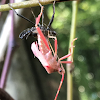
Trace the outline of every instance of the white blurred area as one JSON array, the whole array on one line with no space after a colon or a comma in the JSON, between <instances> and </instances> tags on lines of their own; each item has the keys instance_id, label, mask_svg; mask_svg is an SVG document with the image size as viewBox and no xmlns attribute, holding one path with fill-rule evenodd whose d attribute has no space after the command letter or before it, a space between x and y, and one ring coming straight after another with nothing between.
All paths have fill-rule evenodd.
<instances>
[{"instance_id":1,"label":"white blurred area","mask_svg":"<svg viewBox=\"0 0 100 100\"><path fill-rule=\"evenodd\" d=\"M0 62L4 60L4 56L6 49L8 45L8 39L10 34L11 26L11 17L10 13L8 14L2 29L0 35ZM15 22L17 26L17 23L19 19L19 17L17 16L15 16ZM22 10L20 9L15 10L19 13L21 13ZM23 0L15 0L15 2L21 2L25 0Z\"/></svg>"},{"instance_id":2,"label":"white blurred area","mask_svg":"<svg viewBox=\"0 0 100 100\"><path fill-rule=\"evenodd\" d=\"M33 80L33 76L34 77L29 66L30 66L29 63L25 63L28 59L29 58L25 55L25 50L23 46L21 46L16 52L16 53L12 59L12 60L8 76L6 85L5 90L16 100L32 100L33 97L35 99L33 100L38 100L37 97L38 97L37 90L34 84L35 84ZM11 24L11 16L9 13L7 16L4 24L0 34L0 62L3 61L4 61L4 55L5 55L8 44L9 34L10 36ZM19 19L19 17L14 14L15 18L14 17L15 21L15 24L16 26ZM17 13L21 14L22 10L23 9L16 9ZM21 2L25 0L15 0L15 4L17 2ZM20 61L23 62L23 65L20 64ZM31 83L30 81L31 79ZM31 92L30 90L31 88ZM33 93L34 91L34 95Z\"/></svg>"}]
</instances>

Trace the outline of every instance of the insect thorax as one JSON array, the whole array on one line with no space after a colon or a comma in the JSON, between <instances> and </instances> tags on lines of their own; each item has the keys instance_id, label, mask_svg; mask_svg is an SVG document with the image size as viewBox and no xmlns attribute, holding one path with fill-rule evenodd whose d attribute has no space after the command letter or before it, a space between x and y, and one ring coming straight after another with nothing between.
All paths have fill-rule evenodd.
<instances>
[{"instance_id":1,"label":"insect thorax","mask_svg":"<svg viewBox=\"0 0 100 100\"><path fill-rule=\"evenodd\" d=\"M24 39L26 39L30 36L32 36L36 38L38 33L36 29L36 27L31 27L33 28L28 28L20 33L19 38ZM48 29L43 26L40 26L40 28L45 37L48 38L48 36L56 36L56 32L51 30L52 29Z\"/></svg>"}]
</instances>

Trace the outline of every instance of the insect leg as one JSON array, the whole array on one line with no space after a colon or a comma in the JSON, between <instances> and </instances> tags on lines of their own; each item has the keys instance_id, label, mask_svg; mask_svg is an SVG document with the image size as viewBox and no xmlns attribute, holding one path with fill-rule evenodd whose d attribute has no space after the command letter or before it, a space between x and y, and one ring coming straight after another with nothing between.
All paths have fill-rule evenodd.
<instances>
[{"instance_id":1,"label":"insect leg","mask_svg":"<svg viewBox=\"0 0 100 100\"><path fill-rule=\"evenodd\" d=\"M22 18L35 25L35 23L30 20L22 15L18 14L12 7L8 2L9 7L13 10L16 15Z\"/></svg>"},{"instance_id":2,"label":"insect leg","mask_svg":"<svg viewBox=\"0 0 100 100\"><path fill-rule=\"evenodd\" d=\"M58 95L62 85L64 78L64 74L63 72L62 76L59 87L58 88L56 95L54 100L57 100Z\"/></svg>"},{"instance_id":3,"label":"insect leg","mask_svg":"<svg viewBox=\"0 0 100 100\"><path fill-rule=\"evenodd\" d=\"M72 63L73 61L74 60L70 61L60 61L62 60L66 58L67 58L73 54L73 47L76 47L74 46L73 46L73 42L78 39L76 38L71 42L70 53L60 58L59 61L62 63Z\"/></svg>"},{"instance_id":4,"label":"insect leg","mask_svg":"<svg viewBox=\"0 0 100 100\"><path fill-rule=\"evenodd\" d=\"M45 26L43 25L44 21L44 13L42 13L42 26Z\"/></svg>"},{"instance_id":5,"label":"insect leg","mask_svg":"<svg viewBox=\"0 0 100 100\"><path fill-rule=\"evenodd\" d=\"M74 41L78 39L76 37L71 43L70 54L66 55L63 57L59 59L59 60L61 64L62 65L62 63L72 63L72 61L60 61L61 60L62 60L72 55L73 51L73 46L74 48L73 43ZM62 78L57 92L54 100L57 100L58 95L62 85L64 78L64 73L62 73ZM61 65L62 69L63 69L63 65L62 67Z\"/></svg>"},{"instance_id":6,"label":"insect leg","mask_svg":"<svg viewBox=\"0 0 100 100\"><path fill-rule=\"evenodd\" d=\"M36 18L34 12L33 13L32 8L30 8L31 10L31 12L34 17L35 20Z\"/></svg>"},{"instance_id":7,"label":"insect leg","mask_svg":"<svg viewBox=\"0 0 100 100\"><path fill-rule=\"evenodd\" d=\"M43 25L44 21L44 13L42 11L42 26L45 26ZM40 2L39 0L38 1L41 8L43 7Z\"/></svg>"},{"instance_id":8,"label":"insect leg","mask_svg":"<svg viewBox=\"0 0 100 100\"><path fill-rule=\"evenodd\" d=\"M55 9L55 2L54 0L53 7L53 14L51 19L47 27L48 30L51 25L54 19Z\"/></svg>"},{"instance_id":9,"label":"insect leg","mask_svg":"<svg viewBox=\"0 0 100 100\"><path fill-rule=\"evenodd\" d=\"M36 17L36 22L35 26L38 32L45 44L49 51L50 49L50 48L46 40L46 39L41 30L38 26L41 16L43 12L43 7L39 2L39 4L41 7L41 11L37 18Z\"/></svg>"}]
</instances>

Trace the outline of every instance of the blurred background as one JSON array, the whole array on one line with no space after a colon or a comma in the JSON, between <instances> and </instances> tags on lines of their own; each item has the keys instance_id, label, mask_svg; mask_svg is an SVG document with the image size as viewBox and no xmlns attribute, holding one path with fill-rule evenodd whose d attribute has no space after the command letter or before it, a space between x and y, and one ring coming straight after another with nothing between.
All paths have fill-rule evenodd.
<instances>
[{"instance_id":1,"label":"blurred background","mask_svg":"<svg viewBox=\"0 0 100 100\"><path fill-rule=\"evenodd\" d=\"M76 36L79 39L75 42L74 63L75 67L73 73L73 100L100 100L100 1L98 0L80 0L78 7L77 19ZM12 56L6 85L5 90L16 100L53 100L54 98L60 82L61 77L62 76L57 73L48 74L39 61L33 54L31 50L31 43L37 39L30 37L27 40L23 39L23 40L19 38L19 34L24 30L33 26L32 24L14 14L15 18L14 23L14 33L15 39L14 43L15 49ZM72 1L68 1L66 2L56 3L55 10L55 17L51 29L56 31L57 32L58 44L58 54L60 58L68 53L68 48L70 32L71 25L72 11ZM10 30L9 22L7 22L9 12L7 11L1 13L0 20L0 42L3 33L6 39L0 44L0 51L3 44L4 45L5 45L4 49L0 54L0 76L3 68L6 55L8 46L8 41ZM44 23L48 25L48 24L53 13L53 9L52 4L49 4L44 6ZM66 72L65 74L65 78L59 95L57 100L66 100L67 91ZM31 12L30 8L23 8L25 9L21 9L15 10L20 14L21 14L26 17L35 22L35 20ZM36 17L40 12L40 7L33 7L32 9ZM21 2L18 0L14 1L17 2ZM8 3L9 1L5 2ZM8 19L10 22L11 20Z\"/></svg>"}]
</instances>

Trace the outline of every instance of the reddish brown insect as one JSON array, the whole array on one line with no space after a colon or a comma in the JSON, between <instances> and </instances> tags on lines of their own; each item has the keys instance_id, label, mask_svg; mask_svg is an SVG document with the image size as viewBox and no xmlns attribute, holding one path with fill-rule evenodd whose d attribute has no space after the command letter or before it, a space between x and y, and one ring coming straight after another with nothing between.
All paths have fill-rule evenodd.
<instances>
[{"instance_id":1,"label":"reddish brown insect","mask_svg":"<svg viewBox=\"0 0 100 100\"><path fill-rule=\"evenodd\" d=\"M60 61L62 60L66 58L67 58L72 55L73 51L73 46L74 48L73 43L73 41L74 41L78 38L75 38L72 42L71 45L70 49L70 53L69 54L64 56L65 57L61 57L60 60L57 55L57 38L53 36L47 36L50 38L54 38L55 40L55 52L53 56L52 53L53 51L50 49L48 40L43 34L40 28L41 27L38 27L39 22L42 14L43 12L43 6L39 3L41 7L41 11L37 18L36 17L36 22L35 26L37 31L38 31L37 37L38 41L38 44L37 42L33 42L31 46L31 48L35 56L39 59L43 66L49 74L55 72L57 72L62 75L62 77L57 93L54 100L56 100L58 95L64 79L65 70L64 69L62 63L72 63L72 61ZM57 60L58 57L58 62Z\"/></svg>"}]
</instances>

